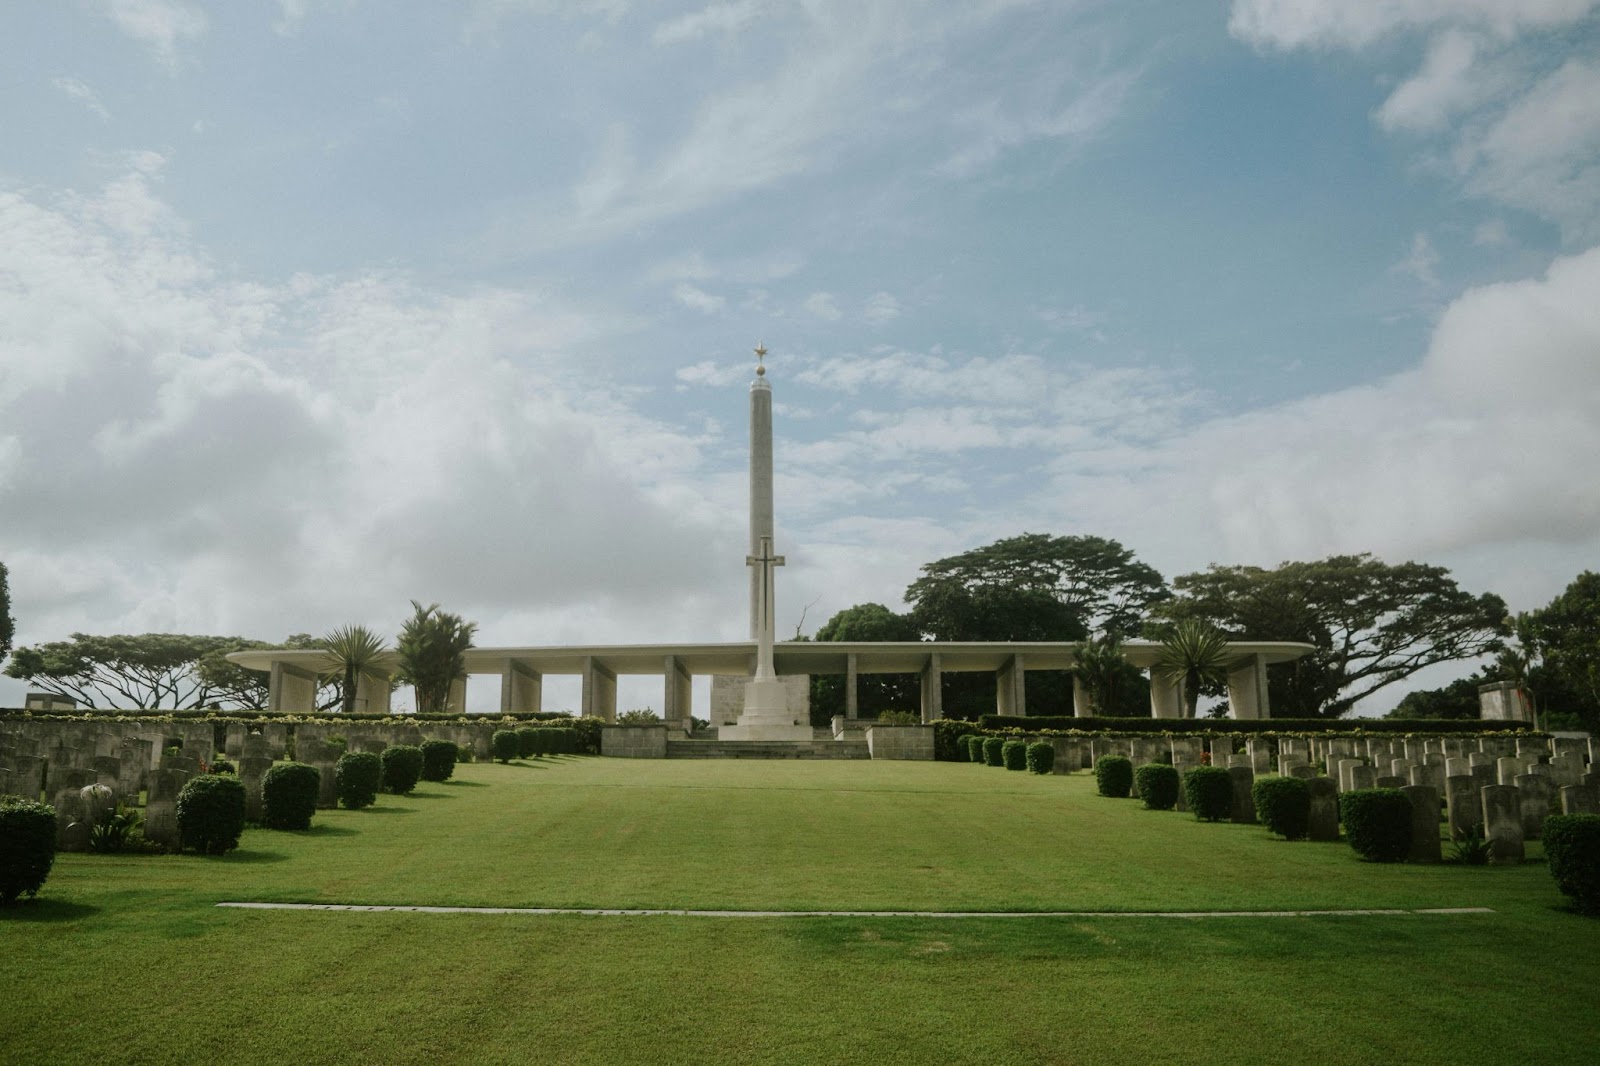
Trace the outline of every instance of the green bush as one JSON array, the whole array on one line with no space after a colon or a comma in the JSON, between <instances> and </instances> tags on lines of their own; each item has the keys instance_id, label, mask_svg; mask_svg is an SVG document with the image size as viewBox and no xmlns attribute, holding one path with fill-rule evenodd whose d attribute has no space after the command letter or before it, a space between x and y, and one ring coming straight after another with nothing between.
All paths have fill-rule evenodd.
<instances>
[{"instance_id":1,"label":"green bush","mask_svg":"<svg viewBox=\"0 0 1600 1066\"><path fill-rule=\"evenodd\" d=\"M451 779L457 759L457 747L453 742L445 740L427 740L421 746L423 761L421 776L423 780L431 782L442 782Z\"/></svg>"},{"instance_id":2,"label":"green bush","mask_svg":"<svg viewBox=\"0 0 1600 1066\"><path fill-rule=\"evenodd\" d=\"M1252 787L1252 798L1257 819L1270 832L1292 841L1305 839L1308 835L1311 802L1309 789L1304 780L1291 777L1264 777L1255 781Z\"/></svg>"},{"instance_id":3,"label":"green bush","mask_svg":"<svg viewBox=\"0 0 1600 1066\"><path fill-rule=\"evenodd\" d=\"M934 741L935 759L943 761L958 761L981 762L981 758L971 759L965 747L965 738L976 733L976 727L973 722L948 719L937 719L931 723L934 730Z\"/></svg>"},{"instance_id":4,"label":"green bush","mask_svg":"<svg viewBox=\"0 0 1600 1066\"><path fill-rule=\"evenodd\" d=\"M1600 815L1594 814L1550 815L1543 824L1542 839L1550 870L1560 890L1572 899L1574 909L1585 915L1600 915Z\"/></svg>"},{"instance_id":5,"label":"green bush","mask_svg":"<svg viewBox=\"0 0 1600 1066\"><path fill-rule=\"evenodd\" d=\"M525 726L517 728L514 732L517 738L517 756L524 759L532 757L538 754L539 738L539 730L532 727Z\"/></svg>"},{"instance_id":6,"label":"green bush","mask_svg":"<svg viewBox=\"0 0 1600 1066\"><path fill-rule=\"evenodd\" d=\"M353 752L341 756L335 766L336 790L340 804L347 809L360 809L371 805L375 802L382 780L382 762L378 754L367 752Z\"/></svg>"},{"instance_id":7,"label":"green bush","mask_svg":"<svg viewBox=\"0 0 1600 1066\"><path fill-rule=\"evenodd\" d=\"M965 757L968 762L980 765L984 763L983 745L986 738L976 733L963 735L960 739L962 747L965 752Z\"/></svg>"},{"instance_id":8,"label":"green bush","mask_svg":"<svg viewBox=\"0 0 1600 1066\"><path fill-rule=\"evenodd\" d=\"M1043 740L1026 745L1026 759L1028 771L1038 774L1050 774L1053 768L1055 753L1053 745Z\"/></svg>"},{"instance_id":9,"label":"green bush","mask_svg":"<svg viewBox=\"0 0 1600 1066\"><path fill-rule=\"evenodd\" d=\"M263 824L269 828L288 830L301 830L310 828L320 790L320 773L314 766L293 762L274 764L262 777Z\"/></svg>"},{"instance_id":10,"label":"green bush","mask_svg":"<svg viewBox=\"0 0 1600 1066\"><path fill-rule=\"evenodd\" d=\"M1004 738L998 737L985 737L982 744L983 760L986 765L992 767L998 767L1003 765L1003 747L1006 742Z\"/></svg>"},{"instance_id":11,"label":"green bush","mask_svg":"<svg viewBox=\"0 0 1600 1066\"><path fill-rule=\"evenodd\" d=\"M608 724L603 719L592 717L581 717L569 721L563 728L567 729L572 739L570 753L599 755L601 742L601 730Z\"/></svg>"},{"instance_id":12,"label":"green bush","mask_svg":"<svg viewBox=\"0 0 1600 1066\"><path fill-rule=\"evenodd\" d=\"M1133 782L1133 767L1131 761L1126 757L1118 755L1107 755L1101 757L1096 761L1094 769L1099 794L1104 797L1117 798L1127 798L1130 794Z\"/></svg>"},{"instance_id":13,"label":"green bush","mask_svg":"<svg viewBox=\"0 0 1600 1066\"><path fill-rule=\"evenodd\" d=\"M238 775L237 767L230 761L224 758L219 758L210 764L208 773L221 774Z\"/></svg>"},{"instance_id":14,"label":"green bush","mask_svg":"<svg viewBox=\"0 0 1600 1066\"><path fill-rule=\"evenodd\" d=\"M1339 797L1340 814L1349 844L1364 860L1376 862L1403 862L1410 853L1412 830L1412 806L1406 794L1398 789L1374 789L1350 790Z\"/></svg>"},{"instance_id":15,"label":"green bush","mask_svg":"<svg viewBox=\"0 0 1600 1066\"><path fill-rule=\"evenodd\" d=\"M413 791L421 777L424 760L420 747L412 745L397 745L386 748L381 754L382 770L382 782L384 790L392 794L405 795Z\"/></svg>"},{"instance_id":16,"label":"green bush","mask_svg":"<svg viewBox=\"0 0 1600 1066\"><path fill-rule=\"evenodd\" d=\"M56 812L52 806L25 799L7 798L0 801L0 905L11 905L20 895L35 896L48 877L55 858L58 828Z\"/></svg>"},{"instance_id":17,"label":"green bush","mask_svg":"<svg viewBox=\"0 0 1600 1066\"><path fill-rule=\"evenodd\" d=\"M1135 793L1142 801L1145 808L1152 810L1171 810L1175 808L1180 791L1180 775L1174 766L1163 763L1141 765L1134 772Z\"/></svg>"},{"instance_id":18,"label":"green bush","mask_svg":"<svg viewBox=\"0 0 1600 1066\"><path fill-rule=\"evenodd\" d=\"M245 826L245 786L236 776L205 774L191 778L180 791L176 803L176 811L181 848L191 848L205 855L220 855L237 847Z\"/></svg>"},{"instance_id":19,"label":"green bush","mask_svg":"<svg viewBox=\"0 0 1600 1066\"><path fill-rule=\"evenodd\" d=\"M471 763L475 761L475 749L470 745L456 745L456 753L455 760L456 764Z\"/></svg>"},{"instance_id":20,"label":"green bush","mask_svg":"<svg viewBox=\"0 0 1600 1066\"><path fill-rule=\"evenodd\" d=\"M1230 818L1232 810L1233 788L1231 775L1225 767L1200 766L1187 769L1183 775L1184 794L1187 806L1198 820L1214 822Z\"/></svg>"},{"instance_id":21,"label":"green bush","mask_svg":"<svg viewBox=\"0 0 1600 1066\"><path fill-rule=\"evenodd\" d=\"M876 720L878 724L889 726L909 726L921 724L921 716L917 713L901 710L887 710L879 713Z\"/></svg>"},{"instance_id":22,"label":"green bush","mask_svg":"<svg viewBox=\"0 0 1600 1066\"><path fill-rule=\"evenodd\" d=\"M517 757L520 749L519 740L516 733L510 730L496 730L493 734L491 741L491 750L493 759L504 764Z\"/></svg>"},{"instance_id":23,"label":"green bush","mask_svg":"<svg viewBox=\"0 0 1600 1066\"><path fill-rule=\"evenodd\" d=\"M1026 742L1018 739L1004 740L1001 751L1003 764L1007 770L1021 771L1026 768Z\"/></svg>"}]
</instances>

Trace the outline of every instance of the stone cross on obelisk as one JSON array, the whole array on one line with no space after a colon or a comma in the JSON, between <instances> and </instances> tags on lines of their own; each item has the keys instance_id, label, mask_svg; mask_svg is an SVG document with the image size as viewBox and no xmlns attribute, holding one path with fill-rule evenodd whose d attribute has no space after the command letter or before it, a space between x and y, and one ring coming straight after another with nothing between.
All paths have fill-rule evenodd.
<instances>
[{"instance_id":1,"label":"stone cross on obelisk","mask_svg":"<svg viewBox=\"0 0 1600 1066\"><path fill-rule=\"evenodd\" d=\"M759 359L755 379L750 386L749 517L750 548L745 561L750 570L750 636L758 643L754 677L746 686L743 708L737 724L719 728L720 740L811 740L812 732L808 722L797 723L788 706L787 693L773 666L773 646L775 642L775 568L784 564L784 557L774 554L772 398L764 364L766 349L759 344L754 350Z\"/></svg>"}]
</instances>

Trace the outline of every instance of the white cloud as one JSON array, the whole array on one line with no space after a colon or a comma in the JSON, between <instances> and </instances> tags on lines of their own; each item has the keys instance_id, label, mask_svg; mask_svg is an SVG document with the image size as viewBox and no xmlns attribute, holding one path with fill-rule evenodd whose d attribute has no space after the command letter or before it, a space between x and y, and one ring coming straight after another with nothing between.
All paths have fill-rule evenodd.
<instances>
[{"instance_id":1,"label":"white cloud","mask_svg":"<svg viewBox=\"0 0 1600 1066\"><path fill-rule=\"evenodd\" d=\"M1595 6L1596 0L1234 0L1228 29L1237 37L1252 44L1281 48L1324 47L1362 48L1394 33L1444 24L1477 28L1505 37L1526 29L1545 29L1573 24L1586 16Z\"/></svg>"},{"instance_id":2,"label":"white cloud","mask_svg":"<svg viewBox=\"0 0 1600 1066\"><path fill-rule=\"evenodd\" d=\"M80 103L103 121L108 121L113 117L93 89L79 78L68 76L53 78L52 85L70 98Z\"/></svg>"},{"instance_id":3,"label":"white cloud","mask_svg":"<svg viewBox=\"0 0 1600 1066\"><path fill-rule=\"evenodd\" d=\"M1122 71L1099 79L1080 89L1065 104L1031 102L1022 108L1009 108L995 98L957 114L957 124L967 130L964 146L936 167L937 172L953 177L966 177L986 167L1006 152L1029 143L1046 140L1084 141L1101 132L1122 109L1125 97L1137 78L1136 72Z\"/></svg>"},{"instance_id":4,"label":"white cloud","mask_svg":"<svg viewBox=\"0 0 1600 1066\"><path fill-rule=\"evenodd\" d=\"M713 360L705 360L679 369L674 373L677 380L688 385L722 388L734 385L749 378L753 372L747 363L719 363Z\"/></svg>"},{"instance_id":5,"label":"white cloud","mask_svg":"<svg viewBox=\"0 0 1600 1066\"><path fill-rule=\"evenodd\" d=\"M1470 35L1456 31L1448 31L1441 34L1431 43L1420 71L1394 90L1377 112L1378 121L1387 129L1438 130L1462 110L1478 102L1489 91L1479 71L1473 70L1478 51L1477 43Z\"/></svg>"},{"instance_id":6,"label":"white cloud","mask_svg":"<svg viewBox=\"0 0 1600 1066\"><path fill-rule=\"evenodd\" d=\"M726 301L724 297L711 294L687 282L680 282L673 290L674 299L684 306L705 314L716 314L724 308Z\"/></svg>"},{"instance_id":7,"label":"white cloud","mask_svg":"<svg viewBox=\"0 0 1600 1066\"><path fill-rule=\"evenodd\" d=\"M1414 235L1411 247L1407 255L1391 269L1395 272L1409 276L1429 286L1439 285L1436 270L1439 260L1439 256L1427 234L1419 231Z\"/></svg>"},{"instance_id":8,"label":"white cloud","mask_svg":"<svg viewBox=\"0 0 1600 1066\"><path fill-rule=\"evenodd\" d=\"M881 291L872 295L866 300L862 316L871 324L883 324L898 318L902 312L899 302L891 293Z\"/></svg>"},{"instance_id":9,"label":"white cloud","mask_svg":"<svg viewBox=\"0 0 1600 1066\"><path fill-rule=\"evenodd\" d=\"M843 313L838 307L835 297L830 293L818 291L813 293L806 298L803 304L805 310L815 317L827 321L837 321L843 317Z\"/></svg>"},{"instance_id":10,"label":"white cloud","mask_svg":"<svg viewBox=\"0 0 1600 1066\"><path fill-rule=\"evenodd\" d=\"M736 35L762 14L765 5L754 0L732 0L732 2L713 3L700 10L660 23L654 31L653 40L656 45L675 44L698 40L710 34L720 34L728 38Z\"/></svg>"},{"instance_id":11,"label":"white cloud","mask_svg":"<svg viewBox=\"0 0 1600 1066\"><path fill-rule=\"evenodd\" d=\"M1510 243L1511 239L1508 228L1504 220L1500 218L1491 218L1477 225L1474 230L1473 241L1475 245L1491 247L1501 247Z\"/></svg>"},{"instance_id":12,"label":"white cloud","mask_svg":"<svg viewBox=\"0 0 1600 1066\"><path fill-rule=\"evenodd\" d=\"M208 23L204 11L194 4L180 0L101 0L103 8L116 26L129 36L150 48L161 63L170 69L176 66L181 47L196 40L205 33Z\"/></svg>"}]
</instances>

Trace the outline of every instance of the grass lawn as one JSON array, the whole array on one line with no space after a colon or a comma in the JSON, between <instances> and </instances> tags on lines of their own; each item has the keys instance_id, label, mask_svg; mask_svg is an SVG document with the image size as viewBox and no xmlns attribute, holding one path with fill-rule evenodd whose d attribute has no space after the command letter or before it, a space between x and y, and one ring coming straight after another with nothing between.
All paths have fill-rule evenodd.
<instances>
[{"instance_id":1,"label":"grass lawn","mask_svg":"<svg viewBox=\"0 0 1600 1066\"><path fill-rule=\"evenodd\" d=\"M1212 824L1094 796L1091 776L1042 777L965 764L649 761L558 758L521 764L460 766L456 780L358 812L322 811L309 833L248 830L238 851L223 858L62 855L38 902L0 913L0 973L9 994L0 1018L0 1062L1021 1062L1267 1061L1291 1058L1381 1063L1580 1061L1600 1042L1600 923L1569 914L1538 854L1520 868L1376 866L1358 862L1346 845L1277 842L1258 827ZM502 906L872 910L1099 911L1490 907L1495 914L1181 920L1119 917L1029 919L560 917L227 910L222 900Z\"/></svg>"}]
</instances>

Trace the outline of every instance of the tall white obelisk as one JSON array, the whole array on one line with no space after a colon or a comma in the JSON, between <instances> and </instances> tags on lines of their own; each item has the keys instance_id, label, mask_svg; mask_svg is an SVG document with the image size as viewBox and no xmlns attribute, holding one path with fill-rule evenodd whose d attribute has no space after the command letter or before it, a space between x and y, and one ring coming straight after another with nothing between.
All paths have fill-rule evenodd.
<instances>
[{"instance_id":1,"label":"tall white obelisk","mask_svg":"<svg viewBox=\"0 0 1600 1066\"><path fill-rule=\"evenodd\" d=\"M757 641L757 659L754 677L746 686L742 711L737 724L719 729L720 740L773 740L810 741L813 736L809 721L798 722L789 708L786 687L778 677L773 666L773 647L775 640L775 569L786 560L773 552L774 534L772 420L772 396L764 365L765 348L758 345L756 376L750 387L749 514L750 549L745 561L750 570L750 636Z\"/></svg>"}]
</instances>

